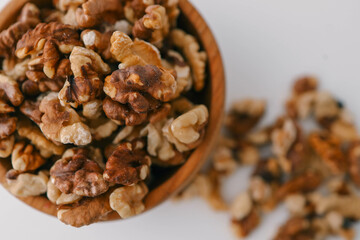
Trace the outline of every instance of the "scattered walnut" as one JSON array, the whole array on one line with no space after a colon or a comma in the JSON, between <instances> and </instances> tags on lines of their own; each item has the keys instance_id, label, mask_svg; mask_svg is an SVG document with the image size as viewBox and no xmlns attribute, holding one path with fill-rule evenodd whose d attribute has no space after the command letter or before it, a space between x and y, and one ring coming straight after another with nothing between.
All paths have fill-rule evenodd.
<instances>
[{"instance_id":1,"label":"scattered walnut","mask_svg":"<svg viewBox=\"0 0 360 240\"><path fill-rule=\"evenodd\" d=\"M32 126L31 124L27 124L21 123L18 127L17 131L20 136L29 139L34 146L40 151L40 155L45 158L49 158L53 155L61 155L65 150L65 146L61 145L62 146L56 145L47 139L44 135L36 126Z\"/></svg>"},{"instance_id":2,"label":"scattered walnut","mask_svg":"<svg viewBox=\"0 0 360 240\"><path fill-rule=\"evenodd\" d=\"M8 100L15 106L19 106L22 102L24 98L19 88L19 86L17 82L11 78L3 74L0 74L0 90L4 91L5 94Z\"/></svg>"},{"instance_id":3,"label":"scattered walnut","mask_svg":"<svg viewBox=\"0 0 360 240\"><path fill-rule=\"evenodd\" d=\"M276 195L277 200L281 200L285 199L288 195L295 193L304 193L312 191L316 189L321 183L321 176L318 174L311 172L306 172L301 175L293 178L285 183L277 190Z\"/></svg>"},{"instance_id":4,"label":"scattered walnut","mask_svg":"<svg viewBox=\"0 0 360 240\"><path fill-rule=\"evenodd\" d=\"M97 222L106 217L109 213L113 211L110 206L109 201L109 194L104 194L93 198L84 198L79 201L69 205L60 206L58 210L57 215L58 219L64 223L70 225L74 227L80 227L91 224Z\"/></svg>"},{"instance_id":5,"label":"scattered walnut","mask_svg":"<svg viewBox=\"0 0 360 240\"><path fill-rule=\"evenodd\" d=\"M305 196L301 194L297 193L289 195L285 198L285 204L287 208L292 215L303 215L304 211L305 213L306 202L307 200Z\"/></svg>"},{"instance_id":6,"label":"scattered walnut","mask_svg":"<svg viewBox=\"0 0 360 240\"><path fill-rule=\"evenodd\" d=\"M337 102L330 93L324 92L318 92L315 101L315 108L314 110L315 116L317 120L321 125L326 127L338 117L340 113L340 109L338 104Z\"/></svg>"},{"instance_id":7,"label":"scattered walnut","mask_svg":"<svg viewBox=\"0 0 360 240\"><path fill-rule=\"evenodd\" d=\"M21 106L20 107L20 111L26 116L37 124L38 124L41 122L41 118L42 114L39 109L40 102L38 99L37 101L25 100Z\"/></svg>"},{"instance_id":8,"label":"scattered walnut","mask_svg":"<svg viewBox=\"0 0 360 240\"><path fill-rule=\"evenodd\" d=\"M223 211L228 209L227 203L224 200L220 192L221 190L220 176L219 176L218 172L211 168L206 174L198 174L195 178L191 184L190 184L182 191L175 197L175 200L184 199L188 199L197 196L199 196L206 200L211 207L215 210L219 211Z\"/></svg>"},{"instance_id":9,"label":"scattered walnut","mask_svg":"<svg viewBox=\"0 0 360 240\"><path fill-rule=\"evenodd\" d=\"M347 168L347 164L345 156L341 149L340 140L330 133L326 132L315 132L309 135L309 143L317 155L319 155L322 160L331 171L334 174L339 174L344 172Z\"/></svg>"},{"instance_id":10,"label":"scattered walnut","mask_svg":"<svg viewBox=\"0 0 360 240\"><path fill-rule=\"evenodd\" d=\"M28 173L22 173L18 175L15 179L7 179L7 183L6 188L14 195L20 197L37 196L42 194L46 192L47 188L48 176L45 171L40 171L37 175Z\"/></svg>"},{"instance_id":11,"label":"scattered walnut","mask_svg":"<svg viewBox=\"0 0 360 240\"><path fill-rule=\"evenodd\" d=\"M236 197L232 204L230 211L231 215L233 219L238 221L243 219L248 216L251 212L253 208L253 203L250 195L248 192L244 192Z\"/></svg>"},{"instance_id":12,"label":"scattered walnut","mask_svg":"<svg viewBox=\"0 0 360 240\"><path fill-rule=\"evenodd\" d=\"M245 99L233 103L231 109L225 119L225 125L229 132L229 133L237 135L243 135L249 132L259 121L263 115L265 111L265 101L261 100L249 99Z\"/></svg>"},{"instance_id":13,"label":"scattered walnut","mask_svg":"<svg viewBox=\"0 0 360 240\"><path fill-rule=\"evenodd\" d=\"M237 144L236 148L237 156L241 164L248 165L253 165L257 163L260 159L260 155L258 150L256 147L249 143L244 141L239 141Z\"/></svg>"},{"instance_id":14,"label":"scattered walnut","mask_svg":"<svg viewBox=\"0 0 360 240\"><path fill-rule=\"evenodd\" d=\"M150 65L161 66L161 59L159 50L151 44L141 40L136 40L132 41L130 37L124 33L119 31L115 31L112 36L110 40L111 43L111 47L110 51L114 59L121 63L119 67L120 69L136 65Z\"/></svg>"},{"instance_id":15,"label":"scattered walnut","mask_svg":"<svg viewBox=\"0 0 360 240\"><path fill-rule=\"evenodd\" d=\"M307 219L300 217L295 217L290 219L278 230L278 232L276 236L275 236L274 240L296 239L300 239L307 240L314 239L314 233L310 231L309 232L310 227L310 223Z\"/></svg>"},{"instance_id":16,"label":"scattered walnut","mask_svg":"<svg viewBox=\"0 0 360 240\"><path fill-rule=\"evenodd\" d=\"M131 1L127 1L127 2L124 8L124 14L126 18L129 22L134 23L135 21L143 16L145 12L145 10L148 6L153 5L155 4L154 0L135 0Z\"/></svg>"},{"instance_id":17,"label":"scattered walnut","mask_svg":"<svg viewBox=\"0 0 360 240\"><path fill-rule=\"evenodd\" d=\"M149 175L149 167L151 163L150 159L142 148L144 147L144 143L141 141L133 141L120 144L113 152L109 158L106 164L106 169L104 173L104 178L107 182L125 185L130 185L138 183L138 182L146 179Z\"/></svg>"},{"instance_id":18,"label":"scattered walnut","mask_svg":"<svg viewBox=\"0 0 360 240\"><path fill-rule=\"evenodd\" d=\"M10 156L12 152L15 141L15 139L14 135L10 135L12 136L2 139L0 139L0 158L6 158Z\"/></svg>"},{"instance_id":19,"label":"scattered walnut","mask_svg":"<svg viewBox=\"0 0 360 240\"><path fill-rule=\"evenodd\" d=\"M13 168L16 170L24 172L38 169L39 167L43 165L46 161L31 144L26 145L25 142L18 142L14 145L11 159Z\"/></svg>"},{"instance_id":20,"label":"scattered walnut","mask_svg":"<svg viewBox=\"0 0 360 240\"><path fill-rule=\"evenodd\" d=\"M55 187L58 187L61 192L68 194L73 193L77 195L82 196L94 197L99 195L107 191L109 186L107 182L103 178L102 174L103 170L95 160L90 155L89 149L79 148L74 148L66 151L63 155L61 159L56 162L50 171L51 176L54 180Z\"/></svg>"},{"instance_id":21,"label":"scattered walnut","mask_svg":"<svg viewBox=\"0 0 360 240\"><path fill-rule=\"evenodd\" d=\"M78 8L76 11L76 20L80 28L91 28L105 20L106 20L110 17L116 17L114 21L116 21L118 16L122 15L122 0L89 0L82 4L82 8Z\"/></svg>"},{"instance_id":22,"label":"scattered walnut","mask_svg":"<svg viewBox=\"0 0 360 240\"><path fill-rule=\"evenodd\" d=\"M60 60L59 51L62 53L70 53L75 46L81 46L82 44L79 39L79 35L76 30L71 27L72 26L62 24L57 22L52 22L47 24L43 23L38 24L35 29L32 30L23 35L22 39L17 43L16 52L16 56L21 59L22 59L29 55L35 54L43 50L42 60L43 66L43 71L47 77L52 78L56 75L56 66L59 60Z\"/></svg>"},{"instance_id":23,"label":"scattered walnut","mask_svg":"<svg viewBox=\"0 0 360 240\"><path fill-rule=\"evenodd\" d=\"M233 153L229 147L219 145L215 150L212 160L214 169L218 172L222 174L229 175L235 171L237 167L237 163L233 156Z\"/></svg>"},{"instance_id":24,"label":"scattered walnut","mask_svg":"<svg viewBox=\"0 0 360 240\"><path fill-rule=\"evenodd\" d=\"M182 152L190 150L196 147L201 143L202 137L204 133L204 129L207 123L209 115L206 105L198 105L189 111L174 119L169 120L167 124L163 127L163 133L169 142L174 144L178 151Z\"/></svg>"},{"instance_id":25,"label":"scattered walnut","mask_svg":"<svg viewBox=\"0 0 360 240\"><path fill-rule=\"evenodd\" d=\"M250 180L249 191L252 199L257 203L264 203L268 201L272 196L273 192L272 188L270 184L265 182L261 177L257 176L253 176Z\"/></svg>"},{"instance_id":26,"label":"scattered walnut","mask_svg":"<svg viewBox=\"0 0 360 240\"><path fill-rule=\"evenodd\" d=\"M100 32L96 30L85 29L81 34L81 38L86 48L93 50L98 53L106 60L111 60L112 56L111 57L110 49L111 45L110 40L113 31L107 31L103 33Z\"/></svg>"},{"instance_id":27,"label":"scattered walnut","mask_svg":"<svg viewBox=\"0 0 360 240\"><path fill-rule=\"evenodd\" d=\"M200 51L200 46L196 39L192 36L179 29L171 30L170 36L172 41L176 47L180 48L183 52L190 65L193 74L194 84L195 90L200 91L204 88L205 80L205 69L207 56L205 52Z\"/></svg>"},{"instance_id":28,"label":"scattered walnut","mask_svg":"<svg viewBox=\"0 0 360 240\"><path fill-rule=\"evenodd\" d=\"M353 142L348 151L349 165L349 171L352 181L358 186L360 186L360 142L356 141L357 142Z\"/></svg>"},{"instance_id":29,"label":"scattered walnut","mask_svg":"<svg viewBox=\"0 0 360 240\"><path fill-rule=\"evenodd\" d=\"M133 28L132 33L134 37L146 40L154 44L158 44L162 42L169 32L170 26L168 16L167 16L165 7L158 5L154 5L147 7L145 11L147 13L142 18L136 21Z\"/></svg>"},{"instance_id":30,"label":"scattered walnut","mask_svg":"<svg viewBox=\"0 0 360 240\"><path fill-rule=\"evenodd\" d=\"M74 75L74 79L69 79L59 93L59 98L62 104L62 105L69 104L75 107L79 104L86 103L100 96L102 92L103 83L100 77L103 74L110 73L110 68L101 58L97 53L92 50L81 47L74 47L69 58L71 63L71 69Z\"/></svg>"},{"instance_id":31,"label":"scattered walnut","mask_svg":"<svg viewBox=\"0 0 360 240\"><path fill-rule=\"evenodd\" d=\"M244 218L240 220L232 219L231 224L232 229L235 235L241 238L243 238L247 236L259 225L260 221L260 217L256 210L254 209Z\"/></svg>"},{"instance_id":32,"label":"scattered walnut","mask_svg":"<svg viewBox=\"0 0 360 240\"><path fill-rule=\"evenodd\" d=\"M92 140L90 129L87 125L83 123L80 117L75 110L68 106L63 107L60 103L58 97L57 93L52 92L42 99L40 104L39 109L44 114L41 118L41 122L39 125L42 131L48 139L56 142L60 142L65 144L70 143L77 145L85 145L89 144Z\"/></svg>"},{"instance_id":33,"label":"scattered walnut","mask_svg":"<svg viewBox=\"0 0 360 240\"><path fill-rule=\"evenodd\" d=\"M143 200L147 193L148 193L148 189L146 185L142 182L134 185L121 187L113 191L110 196L110 204L111 208L117 212L121 218L128 218L132 216L137 215L141 213L145 210L145 205L143 204Z\"/></svg>"}]
</instances>

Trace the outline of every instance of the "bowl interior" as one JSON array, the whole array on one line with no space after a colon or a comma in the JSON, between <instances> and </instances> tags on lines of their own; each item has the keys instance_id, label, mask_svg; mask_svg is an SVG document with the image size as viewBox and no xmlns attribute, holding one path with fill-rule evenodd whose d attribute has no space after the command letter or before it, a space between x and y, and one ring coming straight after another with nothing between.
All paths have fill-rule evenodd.
<instances>
[{"instance_id":1,"label":"bowl interior","mask_svg":"<svg viewBox=\"0 0 360 240\"><path fill-rule=\"evenodd\" d=\"M222 118L224 102L224 72L221 57L215 40L210 30L203 19L193 6L186 0L180 0L179 5L181 9L181 14L178 21L178 26L198 39L203 49L207 52L208 57L206 87L201 93L190 92L188 96L193 102L207 105L210 114L209 121L203 143L195 150L191 154L186 162L182 166L170 168L164 168L152 166L152 175L157 177L151 178L148 184L150 191L145 200L146 209L148 210L162 202L185 186L202 166L210 152L218 134ZM11 1L3 10L0 15L0 30L5 29L15 21L22 7L29 0L18 0L16 1ZM45 196L20 198L20 200L37 209L48 214L56 215L56 206L49 201ZM11 168L11 164L9 160L0 160L0 182L5 183L5 172ZM50 6L50 0L32 0L31 2L35 3L39 6L44 7ZM109 215L107 220L117 219L118 215L115 213Z\"/></svg>"}]
</instances>

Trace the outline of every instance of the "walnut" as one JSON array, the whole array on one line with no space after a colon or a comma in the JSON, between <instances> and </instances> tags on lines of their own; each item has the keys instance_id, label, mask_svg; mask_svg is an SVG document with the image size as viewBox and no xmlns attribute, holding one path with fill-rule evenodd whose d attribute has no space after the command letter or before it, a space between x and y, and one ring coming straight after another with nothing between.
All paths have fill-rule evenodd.
<instances>
[{"instance_id":1,"label":"walnut","mask_svg":"<svg viewBox=\"0 0 360 240\"><path fill-rule=\"evenodd\" d=\"M34 27L39 23L40 23L40 9L35 5L31 3L26 3L22 9L22 10L18 18L18 21L21 22L28 24L29 26L33 28Z\"/></svg>"},{"instance_id":2,"label":"walnut","mask_svg":"<svg viewBox=\"0 0 360 240\"><path fill-rule=\"evenodd\" d=\"M229 133L237 135L243 135L249 132L252 128L256 126L256 125L262 117L265 111L266 105L265 101L261 100L251 99L245 99L233 103L231 108L225 119L225 125Z\"/></svg>"},{"instance_id":3,"label":"walnut","mask_svg":"<svg viewBox=\"0 0 360 240\"><path fill-rule=\"evenodd\" d=\"M180 96L180 94L184 93L190 90L192 86L193 82L190 68L181 55L177 52L173 50L168 50L165 57L162 61L163 66L169 69L173 69L176 73L176 79L177 85L176 92L174 98L176 98Z\"/></svg>"},{"instance_id":4,"label":"walnut","mask_svg":"<svg viewBox=\"0 0 360 240\"><path fill-rule=\"evenodd\" d=\"M100 140L108 137L112 135L112 134L118 127L118 125L112 121L108 119L101 118L97 120L99 121L93 122L94 125L90 125L91 129L91 132L94 140Z\"/></svg>"},{"instance_id":5,"label":"walnut","mask_svg":"<svg viewBox=\"0 0 360 240\"><path fill-rule=\"evenodd\" d=\"M96 100L93 100L83 104L83 110L82 112L83 116L87 118L88 119L96 119L100 117L102 113L102 101L98 99L94 99Z\"/></svg>"},{"instance_id":6,"label":"walnut","mask_svg":"<svg viewBox=\"0 0 360 240\"><path fill-rule=\"evenodd\" d=\"M15 132L16 128L17 118L15 117L11 117L7 114L0 114L0 139L2 139L6 138L10 136Z\"/></svg>"},{"instance_id":7,"label":"walnut","mask_svg":"<svg viewBox=\"0 0 360 240\"><path fill-rule=\"evenodd\" d=\"M16 58L12 58L8 59L4 59L2 64L2 68L5 74L6 75L15 80L22 80L26 78L26 73L28 70L28 64L30 60L31 59L20 60Z\"/></svg>"},{"instance_id":8,"label":"walnut","mask_svg":"<svg viewBox=\"0 0 360 240\"><path fill-rule=\"evenodd\" d=\"M180 153L176 150L175 150L173 145L167 141L167 140L162 134L162 128L165 124L165 120L154 123L154 124L150 123L144 128L140 132L141 137L147 136L147 151L150 156L157 157L159 161L166 165L167 163L171 163L181 164L184 159Z\"/></svg>"},{"instance_id":9,"label":"walnut","mask_svg":"<svg viewBox=\"0 0 360 240\"><path fill-rule=\"evenodd\" d=\"M19 136L26 138L30 140L32 145L33 145L40 151L40 155L45 158L49 158L53 155L60 155L65 151L65 147L62 145L60 146L55 144L48 140L40 130L35 126L28 124L27 124L22 123L18 125L17 133L18 131Z\"/></svg>"},{"instance_id":10,"label":"walnut","mask_svg":"<svg viewBox=\"0 0 360 240\"><path fill-rule=\"evenodd\" d=\"M154 44L158 44L163 41L163 40L169 33L170 26L168 17L166 13L166 9L162 6L158 5L153 5L147 7L145 11L147 13L142 18L136 21L133 28L132 33L134 37L146 40Z\"/></svg>"},{"instance_id":11,"label":"walnut","mask_svg":"<svg viewBox=\"0 0 360 240\"><path fill-rule=\"evenodd\" d=\"M350 113L344 110L342 110L338 119L333 122L330 126L330 132L334 135L339 138L340 141L345 142L349 142L357 140L359 136L358 132L353 120L351 118Z\"/></svg>"},{"instance_id":12,"label":"walnut","mask_svg":"<svg viewBox=\"0 0 360 240\"><path fill-rule=\"evenodd\" d=\"M109 213L113 211L110 206L109 201L109 194L104 194L93 198L84 198L77 202L69 205L60 206L58 210L57 216L59 220L66 224L70 225L74 227L80 227L91 224L97 222L106 217Z\"/></svg>"},{"instance_id":13,"label":"walnut","mask_svg":"<svg viewBox=\"0 0 360 240\"><path fill-rule=\"evenodd\" d=\"M85 145L89 144L92 140L90 129L87 125L83 123L80 117L75 110L68 106L63 107L60 103L57 94L52 92L42 99L40 104L39 109L44 114L41 118L41 122L39 125L42 131L47 138L51 140L56 142L60 142L65 144L70 143L77 145Z\"/></svg>"},{"instance_id":14,"label":"walnut","mask_svg":"<svg viewBox=\"0 0 360 240\"><path fill-rule=\"evenodd\" d=\"M46 161L39 153L35 148L34 146L30 144L26 144L25 142L18 142L14 145L11 158L13 168L16 170L24 172L38 169L39 167L43 165Z\"/></svg>"},{"instance_id":15,"label":"walnut","mask_svg":"<svg viewBox=\"0 0 360 240\"><path fill-rule=\"evenodd\" d=\"M114 100L124 104L130 104L134 110L140 113L147 111L147 103L145 102L144 93L148 93L155 99L165 102L171 100L171 99L175 93L176 85L175 78L169 72L162 68L157 67L153 65L149 65L143 66L137 65L113 72L112 75L105 79L104 92Z\"/></svg>"},{"instance_id":16,"label":"walnut","mask_svg":"<svg viewBox=\"0 0 360 240\"><path fill-rule=\"evenodd\" d=\"M7 58L9 58L13 56L15 51L15 48L17 43L21 38L30 28L30 27L27 23L21 22L17 22L13 24L8 28L4 30L0 33L0 56Z\"/></svg>"},{"instance_id":17,"label":"walnut","mask_svg":"<svg viewBox=\"0 0 360 240\"><path fill-rule=\"evenodd\" d=\"M283 226L279 228L278 232L275 237L274 240L293 239L302 239L306 240L315 239L313 235L315 234L311 231L309 231L310 229L310 221L302 217L293 217L288 220Z\"/></svg>"},{"instance_id":18,"label":"walnut","mask_svg":"<svg viewBox=\"0 0 360 240\"><path fill-rule=\"evenodd\" d=\"M7 179L7 183L6 188L14 195L20 197L37 196L42 194L46 192L47 191L47 187L48 177L45 171L40 171L37 175L28 173L21 173L14 179Z\"/></svg>"},{"instance_id":19,"label":"walnut","mask_svg":"<svg viewBox=\"0 0 360 240\"><path fill-rule=\"evenodd\" d=\"M104 33L109 32L114 33L112 32L118 31L122 32L128 35L130 35L132 31L132 27L133 27L127 20L123 19L115 22L115 24L105 25L105 29Z\"/></svg>"},{"instance_id":20,"label":"walnut","mask_svg":"<svg viewBox=\"0 0 360 240\"><path fill-rule=\"evenodd\" d=\"M254 177L259 177L267 184L279 184L281 180L281 169L277 160L273 158L270 158L266 160L262 160L258 162L256 167L252 175Z\"/></svg>"},{"instance_id":21,"label":"walnut","mask_svg":"<svg viewBox=\"0 0 360 240\"><path fill-rule=\"evenodd\" d=\"M248 216L251 212L253 208L253 203L250 195L248 192L244 192L236 197L231 206L230 211L232 218L236 220L241 220Z\"/></svg>"},{"instance_id":22,"label":"walnut","mask_svg":"<svg viewBox=\"0 0 360 240\"><path fill-rule=\"evenodd\" d=\"M215 150L212 160L214 169L217 171L222 174L229 175L235 171L237 167L237 163L230 148L220 145Z\"/></svg>"},{"instance_id":23,"label":"walnut","mask_svg":"<svg viewBox=\"0 0 360 240\"><path fill-rule=\"evenodd\" d=\"M70 53L75 46L81 46L82 44L79 38L79 34L70 26L55 22L52 22L47 24L43 23L37 25L36 28L24 34L17 44L16 51L16 56L21 59L25 58L26 56L31 55L38 53L43 50L41 58L43 66L43 71L48 78L54 78L56 71L56 67L60 59L60 53L64 53L66 54Z\"/></svg>"},{"instance_id":24,"label":"walnut","mask_svg":"<svg viewBox=\"0 0 360 240\"><path fill-rule=\"evenodd\" d=\"M310 197L310 201L315 205L316 213L319 214L324 214L333 211L339 212L342 216L349 218L358 219L360 218L360 204L359 197L355 195L349 195L341 196L343 195L332 194L328 196L323 196L319 194L314 194Z\"/></svg>"},{"instance_id":25,"label":"walnut","mask_svg":"<svg viewBox=\"0 0 360 240\"><path fill-rule=\"evenodd\" d=\"M151 44L141 40L136 40L132 41L130 37L124 33L119 31L115 31L110 39L111 45L110 51L114 59L121 63L119 66L120 69L125 68L130 66L139 65L143 66L146 65L150 65L161 66L161 59L159 50Z\"/></svg>"},{"instance_id":26,"label":"walnut","mask_svg":"<svg viewBox=\"0 0 360 240\"><path fill-rule=\"evenodd\" d=\"M100 77L103 74L110 73L110 68L101 58L97 53L89 49L81 47L74 47L69 58L71 63L71 69L75 77L67 80L64 86L59 93L59 98L63 106L64 105L69 104L76 107L80 104L86 103L100 96L102 92L103 83Z\"/></svg>"},{"instance_id":27,"label":"walnut","mask_svg":"<svg viewBox=\"0 0 360 240\"><path fill-rule=\"evenodd\" d=\"M53 0L53 3L57 9L64 12L74 7L78 7L82 4L86 2L86 0Z\"/></svg>"},{"instance_id":28,"label":"walnut","mask_svg":"<svg viewBox=\"0 0 360 240\"><path fill-rule=\"evenodd\" d=\"M183 114L189 111L194 108L194 104L188 99L185 97L180 97L171 102L171 113L170 115L174 116Z\"/></svg>"},{"instance_id":29,"label":"walnut","mask_svg":"<svg viewBox=\"0 0 360 240\"><path fill-rule=\"evenodd\" d=\"M116 147L116 148L108 159L104 173L104 178L107 182L125 185L130 185L135 184L141 181L146 179L149 175L149 167L151 163L150 159L142 148L144 147L144 143L140 141L135 141L131 142L127 142L123 143Z\"/></svg>"},{"instance_id":30,"label":"walnut","mask_svg":"<svg viewBox=\"0 0 360 240\"><path fill-rule=\"evenodd\" d=\"M169 120L163 129L163 133L169 142L174 144L178 151L182 152L190 150L195 148L201 143L202 137L204 134L204 129L207 123L209 115L206 105L198 105L191 110L174 119Z\"/></svg>"},{"instance_id":31,"label":"walnut","mask_svg":"<svg viewBox=\"0 0 360 240\"><path fill-rule=\"evenodd\" d=\"M31 60L28 65L30 70L26 71L26 77L30 80L37 85L35 86L31 86L30 85L31 89L24 89L23 85L24 94L32 96L33 95L37 95L36 92L45 92L52 91L56 92L60 91L63 86L66 79L73 75L70 66L70 59L63 59L59 61L56 71L55 76L51 79L47 77L43 71L43 65L41 62L41 57L38 57ZM35 91L35 93L32 92Z\"/></svg>"},{"instance_id":32,"label":"walnut","mask_svg":"<svg viewBox=\"0 0 360 240\"><path fill-rule=\"evenodd\" d=\"M236 154L241 164L249 165L253 165L257 163L260 159L260 155L259 151L256 147L249 143L245 141L240 141L237 143L236 150Z\"/></svg>"},{"instance_id":33,"label":"walnut","mask_svg":"<svg viewBox=\"0 0 360 240\"><path fill-rule=\"evenodd\" d=\"M12 136L2 139L0 139L0 158L6 158L10 156L12 152L15 141L15 139L14 135L10 135Z\"/></svg>"},{"instance_id":34,"label":"walnut","mask_svg":"<svg viewBox=\"0 0 360 240\"><path fill-rule=\"evenodd\" d=\"M121 15L122 11L122 0L89 0L82 4L82 8L78 8L76 11L76 20L80 28L91 28L105 20L109 17Z\"/></svg>"},{"instance_id":35,"label":"walnut","mask_svg":"<svg viewBox=\"0 0 360 240\"><path fill-rule=\"evenodd\" d=\"M127 1L126 5L124 7L124 14L126 18L129 22L134 23L135 21L143 16L147 7L155 4L154 0L134 0L132 1Z\"/></svg>"},{"instance_id":36,"label":"walnut","mask_svg":"<svg viewBox=\"0 0 360 240\"><path fill-rule=\"evenodd\" d=\"M70 204L74 203L80 200L82 197L78 195L74 194L68 194L62 193L52 182L54 181L51 177L49 181L48 180L47 191L47 196L49 200L53 203L57 205L61 205Z\"/></svg>"},{"instance_id":37,"label":"walnut","mask_svg":"<svg viewBox=\"0 0 360 240\"><path fill-rule=\"evenodd\" d=\"M0 74L0 90L4 92L8 100L15 106L19 106L22 102L24 98L19 88L19 86L17 82L11 78L3 74Z\"/></svg>"},{"instance_id":38,"label":"walnut","mask_svg":"<svg viewBox=\"0 0 360 240\"><path fill-rule=\"evenodd\" d=\"M94 51L98 53L106 60L110 60L112 57L110 52L111 42L110 44L110 39L112 35L112 31L107 31L103 33L99 32L100 31L89 29L87 29L81 32L81 38L84 43L85 47Z\"/></svg>"},{"instance_id":39,"label":"walnut","mask_svg":"<svg viewBox=\"0 0 360 240\"><path fill-rule=\"evenodd\" d=\"M304 195L297 193L289 195L285 198L285 205L289 212L293 215L304 215L306 205L307 201L306 197Z\"/></svg>"},{"instance_id":40,"label":"walnut","mask_svg":"<svg viewBox=\"0 0 360 240\"><path fill-rule=\"evenodd\" d=\"M321 159L330 170L334 174L339 174L344 172L347 168L347 164L345 156L341 149L341 145L339 139L333 135L327 132L315 132L309 135L309 143L315 152Z\"/></svg>"},{"instance_id":41,"label":"walnut","mask_svg":"<svg viewBox=\"0 0 360 240\"><path fill-rule=\"evenodd\" d=\"M125 126L125 127L121 129L114 139L112 143L114 144L118 144L122 142L124 140L129 136L130 136L133 131L134 131L134 127L132 126Z\"/></svg>"},{"instance_id":42,"label":"walnut","mask_svg":"<svg viewBox=\"0 0 360 240\"><path fill-rule=\"evenodd\" d=\"M269 144L271 141L271 135L273 128L272 126L268 126L266 127L265 127L250 133L246 135L245 139L250 143L256 146L261 146Z\"/></svg>"},{"instance_id":43,"label":"walnut","mask_svg":"<svg viewBox=\"0 0 360 240\"><path fill-rule=\"evenodd\" d=\"M322 180L320 175L315 173L308 171L310 172L306 172L299 176L293 178L285 183L277 190L276 195L277 200L281 200L285 199L288 195L295 193L304 193L309 192L314 190L320 185Z\"/></svg>"},{"instance_id":44,"label":"walnut","mask_svg":"<svg viewBox=\"0 0 360 240\"><path fill-rule=\"evenodd\" d=\"M27 100L26 99L20 107L20 111L26 116L37 124L40 124L41 122L41 118L42 114L39 109L40 104L40 100L38 99L37 101Z\"/></svg>"},{"instance_id":45,"label":"walnut","mask_svg":"<svg viewBox=\"0 0 360 240\"><path fill-rule=\"evenodd\" d=\"M318 86L318 81L315 77L309 76L305 76L301 78L297 79L293 85L293 94L298 95L308 92L314 91L317 90Z\"/></svg>"},{"instance_id":46,"label":"walnut","mask_svg":"<svg viewBox=\"0 0 360 240\"><path fill-rule=\"evenodd\" d=\"M315 101L314 113L317 120L322 126L326 127L334 120L338 117L340 113L340 109L338 104L336 100L334 99L332 95L326 92L318 92Z\"/></svg>"},{"instance_id":47,"label":"walnut","mask_svg":"<svg viewBox=\"0 0 360 240\"><path fill-rule=\"evenodd\" d=\"M61 159L57 161L51 169L50 174L54 181L54 185L62 192L66 194L73 193L80 196L94 197L100 195L108 190L109 187L107 182L103 178L102 174L103 170L99 165L92 157L89 149L79 148L74 148L66 151L63 155Z\"/></svg>"},{"instance_id":48,"label":"walnut","mask_svg":"<svg viewBox=\"0 0 360 240\"><path fill-rule=\"evenodd\" d=\"M242 238L247 236L259 225L260 221L260 217L256 210L252 210L246 217L240 220L233 219L231 222L231 226L233 231L236 236Z\"/></svg>"},{"instance_id":49,"label":"walnut","mask_svg":"<svg viewBox=\"0 0 360 240\"><path fill-rule=\"evenodd\" d=\"M228 209L228 205L224 200L221 194L221 190L220 175L214 169L210 169L207 173L201 173L197 175L191 184L190 184L181 192L175 197L175 200L184 199L188 199L197 196L199 196L206 200L211 208L218 211L223 211Z\"/></svg>"},{"instance_id":50,"label":"walnut","mask_svg":"<svg viewBox=\"0 0 360 240\"><path fill-rule=\"evenodd\" d=\"M360 186L360 142L356 141L358 142L353 142L348 151L349 165L349 171L352 181L358 186Z\"/></svg>"},{"instance_id":51,"label":"walnut","mask_svg":"<svg viewBox=\"0 0 360 240\"><path fill-rule=\"evenodd\" d=\"M273 194L273 190L270 184L265 182L261 177L257 176L253 176L250 180L249 191L252 199L257 203L264 203L268 201L272 196Z\"/></svg>"},{"instance_id":52,"label":"walnut","mask_svg":"<svg viewBox=\"0 0 360 240\"><path fill-rule=\"evenodd\" d=\"M141 213L145 210L145 205L143 204L143 200L147 193L148 193L148 189L146 185L142 182L134 185L121 187L113 191L110 196L110 204L111 208L117 212L121 218L128 218L132 216L137 215Z\"/></svg>"},{"instance_id":53,"label":"walnut","mask_svg":"<svg viewBox=\"0 0 360 240\"><path fill-rule=\"evenodd\" d=\"M205 71L207 55L204 51L200 51L200 46L196 39L192 36L179 29L171 30L170 36L172 41L175 46L181 49L190 65L192 71L194 82L194 86L195 90L200 91L204 88L205 80L205 75L206 75Z\"/></svg>"},{"instance_id":54,"label":"walnut","mask_svg":"<svg viewBox=\"0 0 360 240\"><path fill-rule=\"evenodd\" d=\"M15 109L7 104L5 101L1 100L0 101L0 114L5 114L15 112Z\"/></svg>"}]
</instances>

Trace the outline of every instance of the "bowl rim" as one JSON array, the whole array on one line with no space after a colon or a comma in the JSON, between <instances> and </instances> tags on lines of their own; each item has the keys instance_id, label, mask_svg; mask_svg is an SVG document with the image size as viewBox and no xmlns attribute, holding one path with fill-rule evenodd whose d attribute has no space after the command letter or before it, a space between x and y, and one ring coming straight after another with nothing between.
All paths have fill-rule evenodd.
<instances>
[{"instance_id":1,"label":"bowl rim","mask_svg":"<svg viewBox=\"0 0 360 240\"><path fill-rule=\"evenodd\" d=\"M209 120L203 142L193 151L186 162L176 170L174 174L165 181L150 191L144 200L146 209L145 212L159 205L178 192L190 182L204 164L210 154L219 134L224 112L225 96L225 73L222 59L217 42L209 27L204 19L193 5L187 0L179 0L179 7L182 13L193 26L197 34L197 37L202 47L207 53L208 61L207 65L210 76L207 76L208 82L211 88L210 90L209 115ZM0 11L0 31L9 26L13 22L8 19L13 19L19 12L22 6L27 2L34 2L31 0L19 0L15 1L11 1ZM49 215L56 216L57 211L57 207L44 196L38 196L34 197L16 197L31 207ZM5 187L5 177L6 171L11 164L9 161L0 159L0 183ZM115 212L108 215L104 221L120 219L119 215Z\"/></svg>"}]
</instances>

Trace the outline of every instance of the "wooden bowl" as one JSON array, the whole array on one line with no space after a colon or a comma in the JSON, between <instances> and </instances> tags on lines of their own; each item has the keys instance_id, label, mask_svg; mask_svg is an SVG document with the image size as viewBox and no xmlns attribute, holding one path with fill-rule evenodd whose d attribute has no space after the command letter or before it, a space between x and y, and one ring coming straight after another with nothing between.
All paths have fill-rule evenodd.
<instances>
[{"instance_id":1,"label":"wooden bowl","mask_svg":"<svg viewBox=\"0 0 360 240\"><path fill-rule=\"evenodd\" d=\"M209 155L215 143L221 125L224 107L225 80L222 59L215 39L206 23L197 10L186 0L180 0L179 5L182 13L179 19L179 27L196 36L200 42L203 49L207 52L208 58L206 87L202 93L196 94L196 98L197 102L206 104L209 110L210 115L205 137L201 145L195 150L191 154L186 163L176 169L170 170L171 174L165 174L164 179L156 181L149 186L150 191L145 199L146 211L160 204L177 192L187 184L188 184L204 163ZM7 4L0 14L0 30L5 29L15 21L23 5L29 1L41 6L49 5L52 0L13 0ZM45 213L56 216L57 207L53 204L44 196L19 198L23 202ZM0 183L5 183L5 174L11 168L11 164L9 160L0 160ZM119 219L118 214L114 212L108 216L107 220L112 220Z\"/></svg>"}]
</instances>

